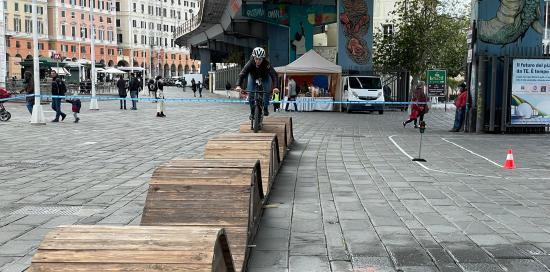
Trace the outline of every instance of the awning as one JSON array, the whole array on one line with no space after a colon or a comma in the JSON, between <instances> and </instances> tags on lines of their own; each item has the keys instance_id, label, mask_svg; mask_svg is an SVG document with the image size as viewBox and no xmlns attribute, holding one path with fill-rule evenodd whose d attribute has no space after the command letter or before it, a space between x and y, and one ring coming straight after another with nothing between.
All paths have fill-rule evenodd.
<instances>
[{"instance_id":1,"label":"awning","mask_svg":"<svg viewBox=\"0 0 550 272\"><path fill-rule=\"evenodd\" d=\"M140 72L145 70L144 68L140 67L118 67L119 70L130 72L134 72L136 71Z\"/></svg>"},{"instance_id":2,"label":"awning","mask_svg":"<svg viewBox=\"0 0 550 272\"><path fill-rule=\"evenodd\" d=\"M63 67L51 67L51 70L56 72L58 75L63 76L71 75L70 72Z\"/></svg>"},{"instance_id":3,"label":"awning","mask_svg":"<svg viewBox=\"0 0 550 272\"><path fill-rule=\"evenodd\" d=\"M104 73L113 74L125 74L127 73L116 68L111 67L107 69L105 69Z\"/></svg>"}]
</instances>

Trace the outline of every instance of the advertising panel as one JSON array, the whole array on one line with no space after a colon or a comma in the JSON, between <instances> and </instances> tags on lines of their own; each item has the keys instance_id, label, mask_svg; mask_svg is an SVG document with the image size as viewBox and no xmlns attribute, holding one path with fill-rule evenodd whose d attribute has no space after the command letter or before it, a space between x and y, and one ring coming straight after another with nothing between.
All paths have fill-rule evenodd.
<instances>
[{"instance_id":1,"label":"advertising panel","mask_svg":"<svg viewBox=\"0 0 550 272\"><path fill-rule=\"evenodd\" d=\"M550 59L513 59L512 85L511 112L510 111L511 120L511 124L550 124Z\"/></svg>"},{"instance_id":2,"label":"advertising panel","mask_svg":"<svg viewBox=\"0 0 550 272\"><path fill-rule=\"evenodd\" d=\"M445 93L446 85L446 70L429 70L428 69L427 74L428 96L433 97L444 97L446 92Z\"/></svg>"}]
</instances>

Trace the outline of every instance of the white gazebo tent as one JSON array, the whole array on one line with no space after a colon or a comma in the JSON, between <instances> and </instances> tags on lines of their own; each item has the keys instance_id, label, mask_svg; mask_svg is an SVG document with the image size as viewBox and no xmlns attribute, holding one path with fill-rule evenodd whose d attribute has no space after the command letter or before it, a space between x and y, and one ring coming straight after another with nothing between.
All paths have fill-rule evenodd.
<instances>
[{"instance_id":1,"label":"white gazebo tent","mask_svg":"<svg viewBox=\"0 0 550 272\"><path fill-rule=\"evenodd\" d=\"M275 69L277 73L284 75L284 83L286 80L287 76L294 75L326 75L329 79L329 91L335 101L339 101L341 97L341 86L340 86L342 70L341 66L334 64L323 57L313 50L310 50L293 62L285 66L277 67Z\"/></svg>"}]
</instances>

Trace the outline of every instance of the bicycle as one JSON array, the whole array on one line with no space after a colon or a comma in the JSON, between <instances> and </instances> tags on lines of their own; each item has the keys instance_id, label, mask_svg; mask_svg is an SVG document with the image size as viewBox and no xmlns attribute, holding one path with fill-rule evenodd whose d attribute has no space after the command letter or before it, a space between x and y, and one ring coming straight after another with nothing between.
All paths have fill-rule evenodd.
<instances>
[{"instance_id":1,"label":"bicycle","mask_svg":"<svg viewBox=\"0 0 550 272\"><path fill-rule=\"evenodd\" d=\"M255 90L254 97L254 113L251 120L251 130L253 130L255 134L256 133L260 130L262 129L264 106L263 96L265 92L263 88L262 82L260 79L256 79L255 84L256 92Z\"/></svg>"}]
</instances>

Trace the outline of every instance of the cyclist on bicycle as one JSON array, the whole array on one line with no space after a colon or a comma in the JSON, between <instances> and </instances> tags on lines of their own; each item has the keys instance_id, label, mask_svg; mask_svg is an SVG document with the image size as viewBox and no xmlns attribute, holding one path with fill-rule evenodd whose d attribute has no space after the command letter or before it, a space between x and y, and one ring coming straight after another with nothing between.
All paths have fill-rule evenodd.
<instances>
[{"instance_id":1,"label":"cyclist on bicycle","mask_svg":"<svg viewBox=\"0 0 550 272\"><path fill-rule=\"evenodd\" d=\"M256 79L261 79L264 92L263 96L264 108L264 116L269 116L268 108L271 95L271 84L273 80L275 86L274 91L278 86L278 78L275 70L266 58L266 54L264 49L260 47L253 48L251 59L246 64L240 73L238 82L235 89L236 91L240 92L243 81L247 78L247 89L249 92L249 103L251 111L250 117L252 120L254 113L254 92L256 91L255 82Z\"/></svg>"}]
</instances>

